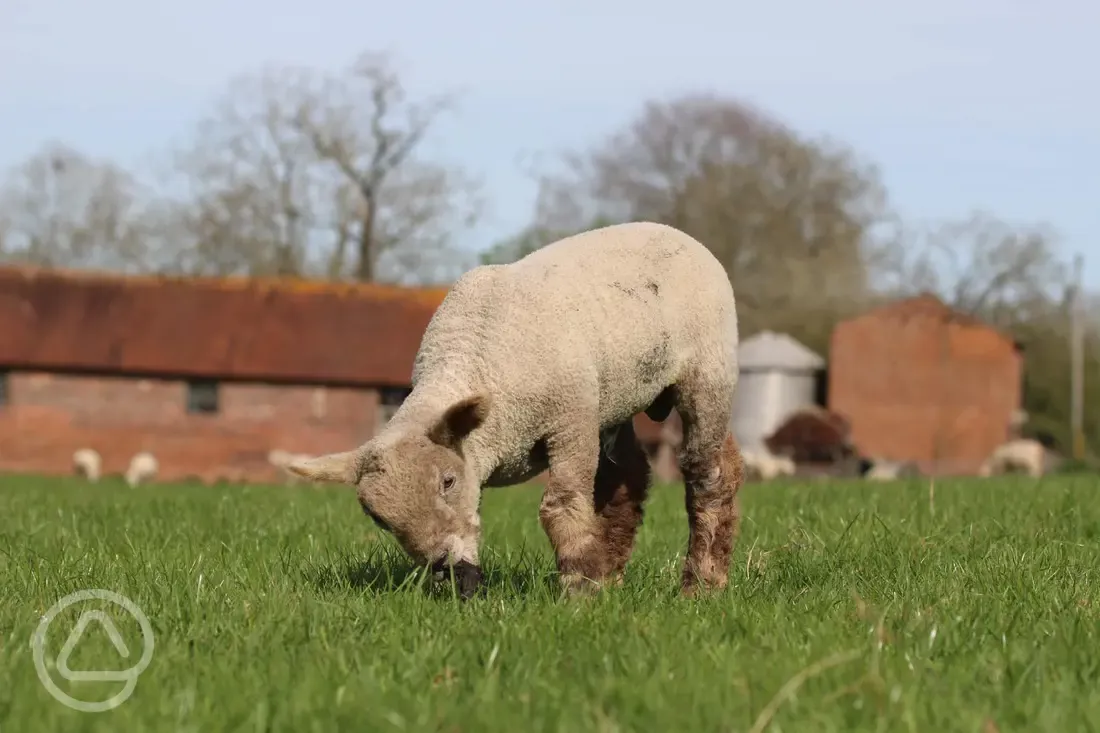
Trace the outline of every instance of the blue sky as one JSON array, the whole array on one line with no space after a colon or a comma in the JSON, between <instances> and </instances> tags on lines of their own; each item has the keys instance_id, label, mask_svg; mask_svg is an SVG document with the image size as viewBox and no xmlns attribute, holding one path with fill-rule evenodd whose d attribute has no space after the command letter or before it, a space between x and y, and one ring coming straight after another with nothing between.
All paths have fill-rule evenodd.
<instances>
[{"instance_id":1,"label":"blue sky","mask_svg":"<svg viewBox=\"0 0 1100 733\"><path fill-rule=\"evenodd\" d=\"M483 248L528 221L534 190L521 165L557 149L587 144L630 120L646 98L684 91L709 90L743 96L804 131L838 136L878 163L895 203L907 217L961 216L979 206L1012 221L1047 221L1061 231L1065 253L1085 253L1089 286L1100 287L1100 50L1100 5L1079 0L937 0L884 2L777 0L770 4L689 0L649 5L621 0L543 3L490 0L396 4L359 0L173 0L4 0L0 6L0 167L15 164L49 138L59 140L137 168L184 133L231 76L281 62L338 68L366 47L392 51L413 91L462 90L460 113L440 124L433 144L483 178L493 209L469 246Z\"/></svg>"}]
</instances>

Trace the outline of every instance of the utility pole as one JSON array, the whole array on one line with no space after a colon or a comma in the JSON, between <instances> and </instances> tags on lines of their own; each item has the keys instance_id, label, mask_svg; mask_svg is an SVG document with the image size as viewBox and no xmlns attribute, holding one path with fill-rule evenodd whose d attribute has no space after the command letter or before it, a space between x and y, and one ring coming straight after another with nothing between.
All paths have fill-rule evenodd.
<instances>
[{"instance_id":1,"label":"utility pole","mask_svg":"<svg viewBox=\"0 0 1100 733\"><path fill-rule=\"evenodd\" d=\"M1073 290L1070 305L1071 402L1071 423L1072 451L1074 459L1080 460L1084 458L1083 414L1084 404L1084 315L1083 288L1083 255L1077 254L1074 259L1073 268Z\"/></svg>"}]
</instances>

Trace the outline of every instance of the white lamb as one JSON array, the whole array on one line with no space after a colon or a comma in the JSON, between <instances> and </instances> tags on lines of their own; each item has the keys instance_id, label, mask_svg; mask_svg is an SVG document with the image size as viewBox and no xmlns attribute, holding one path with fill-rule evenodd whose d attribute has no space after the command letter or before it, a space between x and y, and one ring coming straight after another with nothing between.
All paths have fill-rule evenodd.
<instances>
[{"instance_id":1,"label":"white lamb","mask_svg":"<svg viewBox=\"0 0 1100 733\"><path fill-rule=\"evenodd\" d=\"M159 468L159 464L154 455L148 452L140 452L133 457L125 475L125 480L129 486L135 487L144 482L153 480L157 475Z\"/></svg>"},{"instance_id":2,"label":"white lamb","mask_svg":"<svg viewBox=\"0 0 1100 733\"><path fill-rule=\"evenodd\" d=\"M874 460L871 468L864 475L864 479L875 481L891 481L900 478L902 463L884 460Z\"/></svg>"},{"instance_id":3,"label":"white lamb","mask_svg":"<svg viewBox=\"0 0 1100 733\"><path fill-rule=\"evenodd\" d=\"M1020 470L1033 477L1039 477L1043 475L1046 456L1046 451L1043 445L1034 439L1018 438L999 445L979 469L979 475L985 477L1003 473L1013 470Z\"/></svg>"},{"instance_id":4,"label":"white lamb","mask_svg":"<svg viewBox=\"0 0 1100 733\"><path fill-rule=\"evenodd\" d=\"M481 531L479 510L482 488L522 483L549 470L538 517L556 555L560 583L572 594L619 582L632 550L651 471L633 428L632 417L642 411L654 422L663 422L675 408L684 427L679 462L685 485L690 529L680 588L688 596L700 589L725 587L739 514L737 495L742 476L740 455L729 427L738 370L738 329L733 289L721 262L701 243L685 233L661 224L639 222L596 229L559 240L513 263L476 267L457 280L429 323L414 362L411 393L378 435L356 448L291 464L290 470L310 480L338 481L354 486L364 512L395 537L413 559L442 573L452 567L463 597L469 597L483 580L477 561Z\"/></svg>"},{"instance_id":5,"label":"white lamb","mask_svg":"<svg viewBox=\"0 0 1100 733\"><path fill-rule=\"evenodd\" d=\"M102 463L100 454L92 448L83 448L74 452L73 457L73 465L75 473L80 476L93 483L98 481L101 475L101 471Z\"/></svg>"}]
</instances>

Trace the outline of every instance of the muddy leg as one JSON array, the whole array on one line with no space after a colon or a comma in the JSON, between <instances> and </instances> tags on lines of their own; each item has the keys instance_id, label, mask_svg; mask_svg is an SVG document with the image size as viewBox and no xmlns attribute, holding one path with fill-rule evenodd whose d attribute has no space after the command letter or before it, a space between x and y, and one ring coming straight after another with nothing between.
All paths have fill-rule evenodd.
<instances>
[{"instance_id":1,"label":"muddy leg","mask_svg":"<svg viewBox=\"0 0 1100 733\"><path fill-rule=\"evenodd\" d=\"M727 585L731 550L739 529L739 505L737 494L744 480L741 454L729 429L730 407L737 376L720 375L709 378L699 374L679 387L677 409L681 416L683 427L680 466L685 485L685 501L689 522L689 544L682 577L682 591L693 596L698 586L720 589Z\"/></svg>"},{"instance_id":2,"label":"muddy leg","mask_svg":"<svg viewBox=\"0 0 1100 733\"><path fill-rule=\"evenodd\" d=\"M625 567L632 553L636 533L643 520L643 507L649 487L650 471L648 460L635 434L632 422L627 422L619 428L618 435L609 455L601 451L595 482L594 500L601 527L601 535L607 559L610 581L617 584L622 582Z\"/></svg>"},{"instance_id":3,"label":"muddy leg","mask_svg":"<svg viewBox=\"0 0 1100 733\"><path fill-rule=\"evenodd\" d=\"M701 465L691 480L686 481L686 504L690 528L688 551L682 578L682 589L686 595L693 595L698 585L719 589L726 587L732 547L739 533L740 515L738 492L743 482L743 471L740 453L732 435L727 433L716 459Z\"/></svg>"},{"instance_id":4,"label":"muddy leg","mask_svg":"<svg viewBox=\"0 0 1100 733\"><path fill-rule=\"evenodd\" d=\"M540 521L555 552L562 588L572 594L595 590L609 572L599 519L594 510L592 495L599 459L600 444L596 430L573 429L550 437L547 441L549 476L539 511Z\"/></svg>"}]
</instances>

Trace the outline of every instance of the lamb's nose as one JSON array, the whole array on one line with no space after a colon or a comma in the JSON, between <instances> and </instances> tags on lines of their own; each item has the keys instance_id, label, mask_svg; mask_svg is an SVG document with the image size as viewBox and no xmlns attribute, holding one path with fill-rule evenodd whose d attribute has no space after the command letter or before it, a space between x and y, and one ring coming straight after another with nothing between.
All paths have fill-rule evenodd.
<instances>
[{"instance_id":1,"label":"lamb's nose","mask_svg":"<svg viewBox=\"0 0 1100 733\"><path fill-rule=\"evenodd\" d=\"M461 598L465 600L471 598L477 591L483 581L483 573L478 566L464 560L460 560L452 566L447 564L446 559L434 562L431 567L434 577L438 580L445 580L449 578L452 571Z\"/></svg>"}]
</instances>

